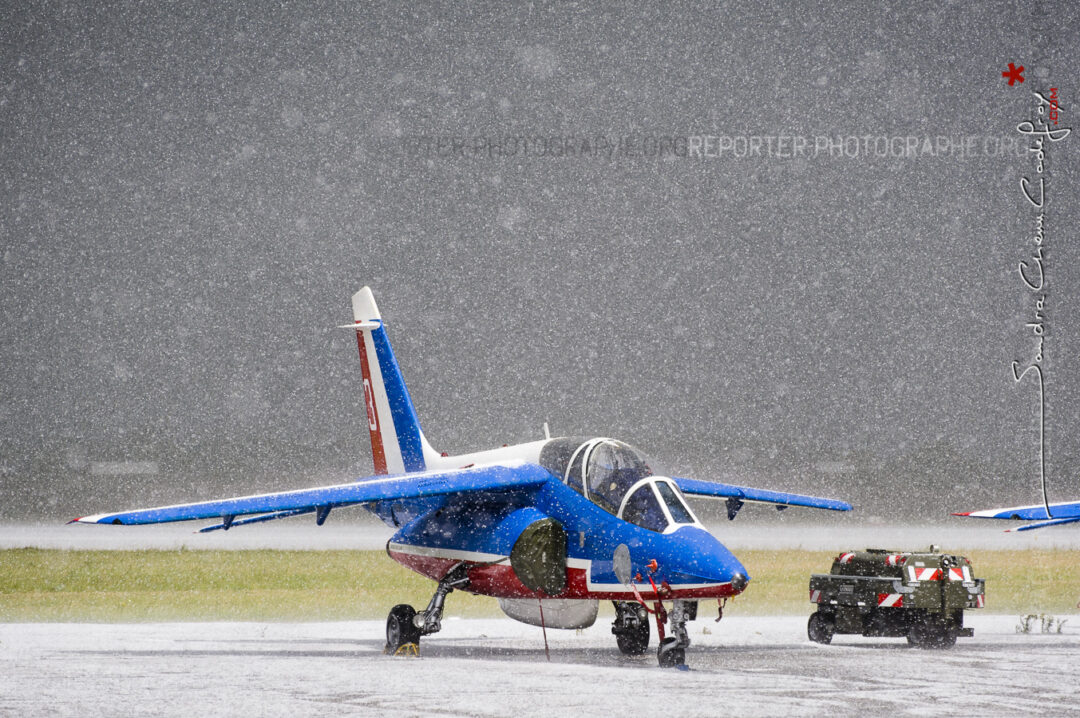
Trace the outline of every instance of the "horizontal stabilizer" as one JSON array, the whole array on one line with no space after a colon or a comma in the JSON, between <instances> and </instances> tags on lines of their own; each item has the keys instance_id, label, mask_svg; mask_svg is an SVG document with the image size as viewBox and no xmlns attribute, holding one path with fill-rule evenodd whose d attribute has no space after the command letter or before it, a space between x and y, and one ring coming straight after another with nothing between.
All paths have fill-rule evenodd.
<instances>
[{"instance_id":1,"label":"horizontal stabilizer","mask_svg":"<svg viewBox=\"0 0 1080 718\"><path fill-rule=\"evenodd\" d=\"M741 501L762 502L786 506L798 506L839 511L849 511L853 509L852 505L846 502L832 499L732 485L723 483L682 478L673 479L684 494L709 498L724 499L736 499Z\"/></svg>"}]
</instances>

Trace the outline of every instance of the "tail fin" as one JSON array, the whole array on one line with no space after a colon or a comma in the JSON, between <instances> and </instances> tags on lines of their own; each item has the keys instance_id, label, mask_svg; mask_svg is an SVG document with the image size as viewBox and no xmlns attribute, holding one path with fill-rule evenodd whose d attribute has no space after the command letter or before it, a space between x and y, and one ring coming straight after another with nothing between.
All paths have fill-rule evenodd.
<instances>
[{"instance_id":1,"label":"tail fin","mask_svg":"<svg viewBox=\"0 0 1080 718\"><path fill-rule=\"evenodd\" d=\"M362 365L364 397L376 474L395 474L425 470L438 456L425 439L410 397L391 347L371 290L366 286L352 296L355 325L346 325L356 330L359 353Z\"/></svg>"}]
</instances>

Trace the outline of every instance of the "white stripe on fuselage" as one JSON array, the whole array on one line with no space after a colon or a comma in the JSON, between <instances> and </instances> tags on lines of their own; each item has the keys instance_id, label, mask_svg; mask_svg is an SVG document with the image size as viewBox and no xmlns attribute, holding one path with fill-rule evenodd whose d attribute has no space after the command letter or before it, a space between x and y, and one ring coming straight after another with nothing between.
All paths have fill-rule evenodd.
<instances>
[{"instance_id":1,"label":"white stripe on fuselage","mask_svg":"<svg viewBox=\"0 0 1080 718\"><path fill-rule=\"evenodd\" d=\"M455 561L464 561L480 563L500 563L509 560L509 556L501 556L496 554L421 546L411 544L391 543L387 547L388 551L430 558L434 558Z\"/></svg>"},{"instance_id":2,"label":"white stripe on fuselage","mask_svg":"<svg viewBox=\"0 0 1080 718\"><path fill-rule=\"evenodd\" d=\"M509 561L509 556L479 552L405 544L390 542L387 547L389 551L410 555L454 561L463 561L487 564L505 563ZM601 583L592 581L592 559L567 558L567 568L584 570L586 578L586 587L590 592L605 593L633 593L634 587L617 583ZM707 583L672 583L669 580L668 585L674 590L694 590L723 587L731 582ZM651 590L651 586L642 584L636 587L639 592Z\"/></svg>"},{"instance_id":3,"label":"white stripe on fuselage","mask_svg":"<svg viewBox=\"0 0 1080 718\"><path fill-rule=\"evenodd\" d=\"M637 582L636 586L613 583L597 583L592 580L591 571L586 571L587 589L591 592L624 593L632 594L635 588L640 592L652 591L651 585L644 579L645 583ZM668 584L673 591L686 590L692 590L714 588L729 585L730 582L712 583L673 583L668 580Z\"/></svg>"}]
</instances>

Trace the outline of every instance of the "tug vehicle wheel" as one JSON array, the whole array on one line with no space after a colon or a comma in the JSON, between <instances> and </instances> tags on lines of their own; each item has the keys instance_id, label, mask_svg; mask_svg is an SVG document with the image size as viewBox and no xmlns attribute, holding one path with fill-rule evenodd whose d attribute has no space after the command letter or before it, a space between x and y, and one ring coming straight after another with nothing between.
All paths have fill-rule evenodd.
<instances>
[{"instance_id":1,"label":"tug vehicle wheel","mask_svg":"<svg viewBox=\"0 0 1080 718\"><path fill-rule=\"evenodd\" d=\"M835 632L835 623L833 618L819 611L817 611L810 616L808 623L807 632L809 640L822 644L830 644Z\"/></svg>"},{"instance_id":2,"label":"tug vehicle wheel","mask_svg":"<svg viewBox=\"0 0 1080 718\"><path fill-rule=\"evenodd\" d=\"M658 659L660 667L665 668L677 667L685 665L685 647L680 644L677 638L669 636L664 639L658 648Z\"/></svg>"},{"instance_id":3,"label":"tug vehicle wheel","mask_svg":"<svg viewBox=\"0 0 1080 718\"><path fill-rule=\"evenodd\" d=\"M946 649L954 646L957 639L957 632L955 628L950 626L944 621L927 614L913 623L907 635L907 639L910 644L923 649Z\"/></svg>"},{"instance_id":4,"label":"tug vehicle wheel","mask_svg":"<svg viewBox=\"0 0 1080 718\"><path fill-rule=\"evenodd\" d=\"M650 638L650 630L648 621L641 621L635 625L623 628L616 634L617 644L622 654L629 656L638 656L644 654L647 650Z\"/></svg>"},{"instance_id":5,"label":"tug vehicle wheel","mask_svg":"<svg viewBox=\"0 0 1080 718\"><path fill-rule=\"evenodd\" d=\"M415 626L414 619L417 611L411 606L406 604L400 604L393 607L389 613L386 625L386 637L387 641L386 652L390 655L397 655L402 647L410 645L418 646L421 633L420 629Z\"/></svg>"}]
</instances>

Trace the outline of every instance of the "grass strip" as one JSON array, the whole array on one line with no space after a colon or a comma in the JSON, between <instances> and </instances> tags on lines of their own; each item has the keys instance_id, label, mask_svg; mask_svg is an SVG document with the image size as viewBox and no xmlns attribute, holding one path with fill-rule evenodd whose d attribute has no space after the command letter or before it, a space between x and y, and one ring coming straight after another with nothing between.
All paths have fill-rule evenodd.
<instances>
[{"instance_id":1,"label":"grass strip","mask_svg":"<svg viewBox=\"0 0 1080 718\"><path fill-rule=\"evenodd\" d=\"M101 622L240 620L316 621L382 619L397 602L425 607L434 589L434 583L396 564L381 551L293 551L271 550L215 551L192 550L100 551L33 549L0 550L0 622L58 621ZM960 552L972 559L975 576L987 579L987 610L995 613L1060 615L1076 613L1080 593L1080 550L980 551ZM727 604L727 615L774 615L809 614L808 589L809 574L828 572L833 553L797 550L749 550L737 552L753 579L745 593ZM502 615L495 600L457 591L447 601L447 616L485 617ZM714 608L703 602L700 617L713 617Z\"/></svg>"}]
</instances>

